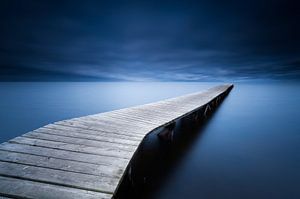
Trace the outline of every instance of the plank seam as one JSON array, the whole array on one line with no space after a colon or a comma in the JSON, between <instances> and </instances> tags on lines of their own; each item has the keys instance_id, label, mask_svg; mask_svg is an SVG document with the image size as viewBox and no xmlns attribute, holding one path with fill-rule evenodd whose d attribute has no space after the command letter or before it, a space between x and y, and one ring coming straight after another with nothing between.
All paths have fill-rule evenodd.
<instances>
[{"instance_id":1,"label":"plank seam","mask_svg":"<svg viewBox=\"0 0 300 199\"><path fill-rule=\"evenodd\" d=\"M80 126L74 126L60 123L56 123L53 125L58 125L67 127L72 128L78 129L89 130L97 132L102 132L115 134L120 135L131 137L142 138L143 136L139 134L135 134L125 133L127 134L121 133L117 133L113 131L101 131L94 128L80 127L82 126L78 127Z\"/></svg>"},{"instance_id":2,"label":"plank seam","mask_svg":"<svg viewBox=\"0 0 300 199\"><path fill-rule=\"evenodd\" d=\"M113 193L113 192L97 189L81 187L81 186L70 185L61 183L52 182L44 180L40 180L36 179L28 178L17 176L2 174L0 172L0 176L4 177L17 179L40 183L53 185L65 187L71 188L78 189L82 190L95 192L108 194L112 195Z\"/></svg>"},{"instance_id":3,"label":"plank seam","mask_svg":"<svg viewBox=\"0 0 300 199\"><path fill-rule=\"evenodd\" d=\"M117 135L117 137L113 137L109 136L113 133L104 132L100 132L96 131L95 133L82 132L72 132L71 130L67 129L50 128L46 127L48 126L44 126L40 128L33 131L40 130L49 131L51 130L57 132L63 133L64 131L68 131L72 133L85 135L92 136L101 136L107 138L111 138L123 140L138 141L142 140L138 138L135 139L132 139L132 137L129 137L125 135L115 134L113 135ZM85 130L84 128L84 131L88 131L90 130ZM121 137L118 137L119 136Z\"/></svg>"},{"instance_id":4,"label":"plank seam","mask_svg":"<svg viewBox=\"0 0 300 199\"><path fill-rule=\"evenodd\" d=\"M63 135L57 133L53 133L45 132L35 130L33 131L32 132L44 134L51 135L66 137L73 138L81 139L86 140L97 141L101 142L105 142L115 144L127 145L131 145L136 147L137 145L118 142L114 142L110 141L102 140L95 138L96 139L89 138L79 137L77 136Z\"/></svg>"},{"instance_id":5,"label":"plank seam","mask_svg":"<svg viewBox=\"0 0 300 199\"><path fill-rule=\"evenodd\" d=\"M61 149L52 147L48 147L34 144L21 143L16 141L11 140L7 142L17 144L30 146L37 147L52 149L61 151L65 151L77 153L84 154L95 155L101 157L111 157L123 159L129 160L131 158L122 157L111 155L100 154L84 152L69 150L65 149ZM43 140L45 139L41 139L39 140ZM36 139L38 138L33 138ZM65 143L68 144L70 143ZM47 141L49 141L48 139ZM64 143L63 141L62 143Z\"/></svg>"},{"instance_id":6,"label":"plank seam","mask_svg":"<svg viewBox=\"0 0 300 199\"><path fill-rule=\"evenodd\" d=\"M62 160L77 162L83 163L96 165L101 166L112 166L109 164L101 163L103 164L98 163L88 162L82 161L71 159L60 158L58 157L48 156L38 155L30 153L16 151L12 150L8 150L0 149L2 151L12 152L17 153L24 154L33 155L41 157L52 158ZM121 169L121 167L116 167L119 168ZM20 143L15 143L18 144Z\"/></svg>"},{"instance_id":7,"label":"plank seam","mask_svg":"<svg viewBox=\"0 0 300 199\"><path fill-rule=\"evenodd\" d=\"M33 167L42 168L54 170L63 171L74 173L88 175L93 176L97 176L106 178L110 178L115 179L113 178L118 178L118 176L112 176L112 177L105 175L100 175L88 173L83 172L69 171L71 170L61 169L55 168L43 166L31 164L26 163L22 163L14 161L2 160L0 160L0 162L12 163L15 164L29 166Z\"/></svg>"},{"instance_id":8,"label":"plank seam","mask_svg":"<svg viewBox=\"0 0 300 199\"><path fill-rule=\"evenodd\" d=\"M0 191L0 196L7 197L10 199L33 199L35 198L31 198L19 196L15 195L2 193Z\"/></svg>"}]
</instances>

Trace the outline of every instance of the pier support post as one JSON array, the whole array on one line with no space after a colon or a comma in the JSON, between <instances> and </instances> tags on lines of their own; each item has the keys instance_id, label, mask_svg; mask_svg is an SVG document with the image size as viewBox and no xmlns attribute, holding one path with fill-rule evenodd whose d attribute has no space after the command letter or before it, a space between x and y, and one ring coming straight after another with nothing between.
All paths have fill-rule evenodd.
<instances>
[{"instance_id":1,"label":"pier support post","mask_svg":"<svg viewBox=\"0 0 300 199\"><path fill-rule=\"evenodd\" d=\"M173 141L174 133L174 129L176 125L176 122L174 122L165 127L164 128L162 131L158 133L158 137L163 140L166 141L172 142Z\"/></svg>"},{"instance_id":2,"label":"pier support post","mask_svg":"<svg viewBox=\"0 0 300 199\"><path fill-rule=\"evenodd\" d=\"M210 111L211 111L211 107L210 104L208 104L205 106L204 117L207 117Z\"/></svg>"}]
</instances>

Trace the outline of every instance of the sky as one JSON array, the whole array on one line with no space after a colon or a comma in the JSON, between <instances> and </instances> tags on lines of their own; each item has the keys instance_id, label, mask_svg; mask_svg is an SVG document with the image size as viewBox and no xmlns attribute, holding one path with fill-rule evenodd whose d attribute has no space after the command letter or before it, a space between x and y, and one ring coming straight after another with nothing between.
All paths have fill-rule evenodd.
<instances>
[{"instance_id":1,"label":"sky","mask_svg":"<svg viewBox=\"0 0 300 199\"><path fill-rule=\"evenodd\" d=\"M215 0L205 1L179 1L175 0L167 1L126 1L102 0L92 1L86 0L78 1L74 0L46 1L38 0L34 1L0 0L0 81L246 81L269 80L300 80L300 39L299 35L300 7L295 0L277 0L267 1L259 0L219 1Z\"/></svg>"}]
</instances>

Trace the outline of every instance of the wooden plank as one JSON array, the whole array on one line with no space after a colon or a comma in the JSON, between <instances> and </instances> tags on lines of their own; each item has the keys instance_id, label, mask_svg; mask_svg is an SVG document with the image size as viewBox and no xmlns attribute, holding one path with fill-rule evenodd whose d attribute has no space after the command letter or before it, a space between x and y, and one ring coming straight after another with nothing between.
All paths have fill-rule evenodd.
<instances>
[{"instance_id":1,"label":"wooden plank","mask_svg":"<svg viewBox=\"0 0 300 199\"><path fill-rule=\"evenodd\" d=\"M110 142L94 140L90 140L86 139L69 137L58 135L49 134L34 132L30 132L23 135L24 137L28 137L32 138L41 139L52 141L65 142L63 143L77 144L86 146L97 147L104 147L104 146L109 148L109 147L121 150L131 151L137 148L137 145L123 144Z\"/></svg>"},{"instance_id":2,"label":"wooden plank","mask_svg":"<svg viewBox=\"0 0 300 199\"><path fill-rule=\"evenodd\" d=\"M76 123L73 121L64 120L64 121L55 122L54 124L59 125L70 127L78 128L88 130L100 130L100 129L107 132L112 132L123 135L131 136L136 137L143 138L143 135L139 133L135 133L131 128L131 130L127 130L126 128L122 130L122 127L108 125L102 124L101 126L100 122L96 127L92 126L88 126L88 125L77 122Z\"/></svg>"},{"instance_id":3,"label":"wooden plank","mask_svg":"<svg viewBox=\"0 0 300 199\"><path fill-rule=\"evenodd\" d=\"M103 156L115 157L125 159L130 159L132 155L132 151L126 151L113 148L109 147L92 147L80 145L64 143L64 142L51 141L47 140L42 140L33 138L25 137L17 137L9 141L11 143L25 144L27 145L44 147L48 148L57 149L68 151L70 151L87 154L91 154Z\"/></svg>"},{"instance_id":4,"label":"wooden plank","mask_svg":"<svg viewBox=\"0 0 300 199\"><path fill-rule=\"evenodd\" d=\"M178 108L174 107L172 109L170 108L157 106L154 106L150 107L142 107L137 110L130 110L127 112L131 114L144 115L157 116L157 115L161 116L161 119L164 120L174 119L187 112L193 110L193 108L190 108L182 110L178 110ZM172 114L167 115L163 114L166 112L172 112ZM134 112L138 112L139 113L134 113Z\"/></svg>"},{"instance_id":5,"label":"wooden plank","mask_svg":"<svg viewBox=\"0 0 300 199\"><path fill-rule=\"evenodd\" d=\"M178 110L176 110L180 107L176 106L172 107L172 109L170 108L165 108L162 106L156 105L158 104L155 104L151 105L137 107L133 107L132 109L127 109L126 111L122 111L112 112L112 114L118 113L116 114L123 113L131 113L132 116L137 115L137 116L141 114L142 113L146 114L145 113L149 114L155 119L159 120L166 117L176 117L178 114ZM152 114L157 112L155 112L155 109L159 109L157 108L161 109L165 109L164 113L162 114ZM108 113L104 113L104 115L107 114L111 114L109 111Z\"/></svg>"},{"instance_id":6,"label":"wooden plank","mask_svg":"<svg viewBox=\"0 0 300 199\"><path fill-rule=\"evenodd\" d=\"M79 126L91 129L109 129L113 131L121 132L125 132L128 134L140 135L142 137L146 134L143 132L148 132L153 128L150 126L139 126L135 124L129 124L123 123L116 121L105 120L104 118L102 119L98 119L98 121L97 122L89 121L88 119L82 118L75 118L64 122L72 126Z\"/></svg>"},{"instance_id":7,"label":"wooden plank","mask_svg":"<svg viewBox=\"0 0 300 199\"><path fill-rule=\"evenodd\" d=\"M140 143L141 139L135 141L122 138L116 138L107 136L97 135L93 135L81 133L71 132L73 131L61 130L56 130L44 128L40 128L36 130L34 130L34 132L50 134L62 136L85 139L99 141L105 141L114 143L134 145L136 146L137 145Z\"/></svg>"},{"instance_id":8,"label":"wooden plank","mask_svg":"<svg viewBox=\"0 0 300 199\"><path fill-rule=\"evenodd\" d=\"M42 147L36 146L25 145L10 143L3 143L0 145L0 149L8 151L10 151L35 155L57 158L57 159L70 160L81 162L94 164L99 165L114 166L118 168L121 168L128 164L129 160L125 159L115 158L117 157L111 157L96 155L80 153L62 150Z\"/></svg>"},{"instance_id":9,"label":"wooden plank","mask_svg":"<svg viewBox=\"0 0 300 199\"><path fill-rule=\"evenodd\" d=\"M118 114L114 113L115 114L106 114L101 116L102 118L113 119L117 118L119 120L123 120L124 122L137 123L138 123L146 125L151 125L155 126L159 125L159 122L157 120L156 122L153 120L148 120L142 119L133 115ZM90 121L92 121L97 122L99 118L100 117L96 117L90 116L85 118L89 120Z\"/></svg>"},{"instance_id":10,"label":"wooden plank","mask_svg":"<svg viewBox=\"0 0 300 199\"><path fill-rule=\"evenodd\" d=\"M50 184L52 184L74 188L105 193L113 194L114 190L118 183L118 178L101 177L93 175L84 174L65 171L51 169L33 166L24 165L20 164L4 162L0 162L0 175L4 176L17 178Z\"/></svg>"},{"instance_id":11,"label":"wooden plank","mask_svg":"<svg viewBox=\"0 0 300 199\"><path fill-rule=\"evenodd\" d=\"M161 125L162 121L168 121L169 119L173 119L174 117L161 116L157 117L157 114L153 114L153 110L152 112L148 112L144 111L142 112L141 110L137 111L132 111L128 110L127 112L123 112L122 115L125 117L131 118L131 117L138 120L145 120L152 124L156 127L157 126ZM102 117L102 115L94 118L97 119L97 120ZM113 113L117 115L120 113ZM111 114L107 114L108 117ZM120 115L121 117L121 114Z\"/></svg>"},{"instance_id":12,"label":"wooden plank","mask_svg":"<svg viewBox=\"0 0 300 199\"><path fill-rule=\"evenodd\" d=\"M157 105L147 105L149 106L135 107L131 109L128 109L125 111L107 112L107 113L96 115L100 118L103 116L101 115L120 114L126 114L132 116L141 117L139 118L147 120L146 119L150 121L156 121L160 122L160 121L165 119L166 118L175 118L182 113L177 112L181 109L182 105L171 107L165 107ZM146 116L146 118L142 117L141 116L141 115ZM184 111L185 114L186 110L186 108Z\"/></svg>"},{"instance_id":13,"label":"wooden plank","mask_svg":"<svg viewBox=\"0 0 300 199\"><path fill-rule=\"evenodd\" d=\"M49 157L20 153L8 151L4 151L0 150L0 161L5 162L9 162L41 167L60 170L73 172L93 175L101 177L102 176L117 178L121 178L122 171L120 168L108 166L91 164L90 163L86 163L74 161L60 159Z\"/></svg>"},{"instance_id":14,"label":"wooden plank","mask_svg":"<svg viewBox=\"0 0 300 199\"><path fill-rule=\"evenodd\" d=\"M53 124L49 124L41 128L53 130L59 130L68 131L76 133L91 135L98 135L110 137L115 138L126 139L128 140L139 141L144 137L140 136L133 136L126 134L120 134L113 132L106 131L102 131L91 129L87 129L72 127L64 125Z\"/></svg>"},{"instance_id":15,"label":"wooden plank","mask_svg":"<svg viewBox=\"0 0 300 199\"><path fill-rule=\"evenodd\" d=\"M167 116L162 114L157 114L157 112L152 111L130 110L126 110L128 111L106 113L104 114L94 115L87 117L86 118L86 119L90 119L95 121L102 120L106 118L109 120L115 118L119 120L118 122L125 123L127 123L126 119L127 120L132 120L131 123L140 123L156 127L157 126L161 125L161 121L164 120L168 120L168 118L176 118L176 116L172 115ZM173 112L169 109L164 112Z\"/></svg>"},{"instance_id":16,"label":"wooden plank","mask_svg":"<svg viewBox=\"0 0 300 199\"><path fill-rule=\"evenodd\" d=\"M92 119L88 117L76 118L69 120L68 121L68 122L72 122L84 125L88 125L90 127L94 127L98 128L102 125L114 127L118 129L123 129L128 131L125 132L130 132L135 134L139 134L140 133L135 131L133 132L131 131L137 128L145 131L149 130L149 127L151 130L151 126L155 126L157 125L152 125L148 123L129 123L122 120L120 120L116 117L114 117L106 118L105 115L109 115L110 114L105 114L98 118L97 117L97 122L93 121ZM143 136L144 134L145 133L140 134Z\"/></svg>"},{"instance_id":17,"label":"wooden plank","mask_svg":"<svg viewBox=\"0 0 300 199\"><path fill-rule=\"evenodd\" d=\"M100 122L111 123L112 123L111 121L116 124L121 125L127 124L127 127L129 127L129 129L132 125L135 129L137 127L140 128L148 128L152 126L155 127L159 124L155 123L148 122L150 121L148 120L140 121L138 120L130 120L130 118L128 117L121 117L118 115L106 114L99 117L98 118L86 117L82 118L81 121L87 122L91 122L96 124ZM131 125L128 125L129 124Z\"/></svg>"},{"instance_id":18,"label":"wooden plank","mask_svg":"<svg viewBox=\"0 0 300 199\"><path fill-rule=\"evenodd\" d=\"M124 123L126 122L117 121L112 122L114 121L105 120L103 117L102 119L98 119L97 122L91 121L87 119L73 119L65 122L69 124L69 125L80 126L87 128L94 129L110 129L114 131L127 133L133 133L136 135L140 135L141 137L145 136L145 134L153 129L154 125L142 126L136 124L136 123L132 124Z\"/></svg>"},{"instance_id":19,"label":"wooden plank","mask_svg":"<svg viewBox=\"0 0 300 199\"><path fill-rule=\"evenodd\" d=\"M0 194L4 195L8 197L17 198L45 199L72 199L76 198L93 199L108 199L112 197L112 195L98 192L89 191L78 189L48 184L37 182L30 181L5 177L0 176Z\"/></svg>"}]
</instances>

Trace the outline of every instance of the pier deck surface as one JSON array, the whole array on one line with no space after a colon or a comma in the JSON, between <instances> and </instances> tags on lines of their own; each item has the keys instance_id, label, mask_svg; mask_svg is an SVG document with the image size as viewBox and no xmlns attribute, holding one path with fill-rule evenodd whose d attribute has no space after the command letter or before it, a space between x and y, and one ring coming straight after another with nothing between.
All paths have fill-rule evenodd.
<instances>
[{"instance_id":1,"label":"pier deck surface","mask_svg":"<svg viewBox=\"0 0 300 199\"><path fill-rule=\"evenodd\" d=\"M118 187L134 155L145 136L152 131L165 126L194 112L195 111L208 106L214 100L218 101L221 96L230 91L233 85L221 85L199 93L195 93L148 104L92 115L56 122L24 134L0 145L0 198L34 198L41 199L60 198L67 199L71 198L102 199L112 198Z\"/></svg>"}]
</instances>

